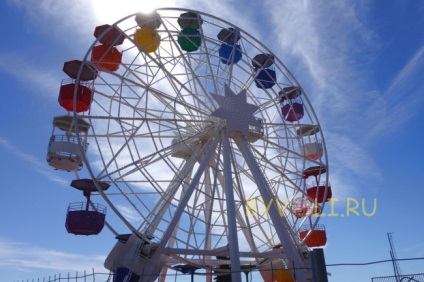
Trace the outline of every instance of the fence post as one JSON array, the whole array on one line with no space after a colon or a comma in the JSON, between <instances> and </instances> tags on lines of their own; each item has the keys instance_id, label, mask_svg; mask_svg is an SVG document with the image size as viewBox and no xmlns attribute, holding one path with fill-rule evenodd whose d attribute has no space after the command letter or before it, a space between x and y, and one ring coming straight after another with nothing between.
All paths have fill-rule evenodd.
<instances>
[{"instance_id":1,"label":"fence post","mask_svg":"<svg viewBox=\"0 0 424 282\"><path fill-rule=\"evenodd\" d=\"M328 282L328 280L325 262L324 253L322 248L314 248L310 254L311 256L311 263L313 275L313 281L316 282Z\"/></svg>"}]
</instances>

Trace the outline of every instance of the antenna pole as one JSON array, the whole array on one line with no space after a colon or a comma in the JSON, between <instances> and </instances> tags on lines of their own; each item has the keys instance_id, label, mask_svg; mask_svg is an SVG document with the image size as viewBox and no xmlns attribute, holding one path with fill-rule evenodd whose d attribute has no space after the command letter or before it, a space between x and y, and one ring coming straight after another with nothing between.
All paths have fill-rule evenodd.
<instances>
[{"instance_id":1,"label":"antenna pole","mask_svg":"<svg viewBox=\"0 0 424 282\"><path fill-rule=\"evenodd\" d=\"M400 282L400 268L397 260L397 256L395 250L394 244L393 242L392 233L387 233L388 238L390 247L390 254L392 261L394 273L396 281L396 282Z\"/></svg>"}]
</instances>

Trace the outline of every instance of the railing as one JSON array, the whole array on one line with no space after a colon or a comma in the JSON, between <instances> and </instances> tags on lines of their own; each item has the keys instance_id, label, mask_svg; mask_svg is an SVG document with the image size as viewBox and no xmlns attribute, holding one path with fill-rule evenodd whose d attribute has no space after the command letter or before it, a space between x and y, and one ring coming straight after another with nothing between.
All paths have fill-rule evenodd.
<instances>
[{"instance_id":1,"label":"railing","mask_svg":"<svg viewBox=\"0 0 424 282\"><path fill-rule=\"evenodd\" d=\"M252 132L257 133L262 135L264 134L263 125L263 119L259 118L256 118L257 122L258 120L259 126L257 126L249 125L249 131Z\"/></svg>"},{"instance_id":2,"label":"railing","mask_svg":"<svg viewBox=\"0 0 424 282\"><path fill-rule=\"evenodd\" d=\"M71 211L75 211L86 210L87 204L86 202L77 202L69 204L68 208L68 212ZM106 206L97 203L93 203L88 205L88 210L91 211L97 211L101 213L106 214L107 208Z\"/></svg>"},{"instance_id":3,"label":"railing","mask_svg":"<svg viewBox=\"0 0 424 282\"><path fill-rule=\"evenodd\" d=\"M62 87L63 85L74 84L76 83L76 79L70 78L65 78L63 79L62 79L61 83ZM93 82L91 81L79 81L79 85L83 85L84 86L92 89Z\"/></svg>"},{"instance_id":4,"label":"railing","mask_svg":"<svg viewBox=\"0 0 424 282\"><path fill-rule=\"evenodd\" d=\"M315 181L311 181L307 183L307 188L319 187L324 186L324 187L326 186L331 187L331 185L329 181L328 182L324 180L321 180L317 182Z\"/></svg>"},{"instance_id":5,"label":"railing","mask_svg":"<svg viewBox=\"0 0 424 282\"><path fill-rule=\"evenodd\" d=\"M314 229L315 230L320 230L325 231L325 225L321 224L317 224ZM310 227L306 225L303 225L300 229L300 231L309 231L310 229Z\"/></svg>"},{"instance_id":6,"label":"railing","mask_svg":"<svg viewBox=\"0 0 424 282\"><path fill-rule=\"evenodd\" d=\"M94 272L94 269L91 273L78 274L78 272L74 274L69 273L64 275L62 274L41 278L13 281L16 282L92 282L135 281L128 277L122 277L115 272L115 278L113 272L108 273ZM285 268L276 268L271 263L269 267L261 270L255 269L243 269L241 274L246 278L242 280L248 282L257 281L263 281L262 275L270 274L271 276L277 275L281 276L283 271L285 272L289 270ZM198 277L203 277L199 280L204 280L206 273L201 271L187 272L183 272L177 268L171 268L166 275L164 279L170 279L166 281L187 281L187 278L192 275ZM216 278L218 274L224 275L232 274L231 270L215 268L212 272L207 272ZM161 280L162 276L158 279ZM214 278L213 281L217 281Z\"/></svg>"},{"instance_id":7,"label":"railing","mask_svg":"<svg viewBox=\"0 0 424 282\"><path fill-rule=\"evenodd\" d=\"M58 135L51 135L50 140L48 148L47 160L49 163L51 159L69 159L73 161L82 162L82 154L88 149L88 144L83 138L79 138L74 136ZM77 145L81 144L83 150L81 151Z\"/></svg>"},{"instance_id":8,"label":"railing","mask_svg":"<svg viewBox=\"0 0 424 282\"><path fill-rule=\"evenodd\" d=\"M372 282L414 282L418 281L420 282L424 282L424 273L420 274L413 274L394 276L374 277L372 278Z\"/></svg>"},{"instance_id":9,"label":"railing","mask_svg":"<svg viewBox=\"0 0 424 282\"><path fill-rule=\"evenodd\" d=\"M87 273L85 270L83 274L80 274L77 272L73 274L68 273L64 275L60 274L52 276L41 278L23 280L19 280L15 282L64 282L68 281L77 282L84 282L107 281L113 281L113 274L111 273L104 273L94 272L94 268L91 273Z\"/></svg>"},{"instance_id":10,"label":"railing","mask_svg":"<svg viewBox=\"0 0 424 282\"><path fill-rule=\"evenodd\" d=\"M52 135L50 139L50 144L53 142L68 142L76 144L80 143L84 150L87 150L88 144L83 138L79 138L74 136L60 135Z\"/></svg>"}]
</instances>

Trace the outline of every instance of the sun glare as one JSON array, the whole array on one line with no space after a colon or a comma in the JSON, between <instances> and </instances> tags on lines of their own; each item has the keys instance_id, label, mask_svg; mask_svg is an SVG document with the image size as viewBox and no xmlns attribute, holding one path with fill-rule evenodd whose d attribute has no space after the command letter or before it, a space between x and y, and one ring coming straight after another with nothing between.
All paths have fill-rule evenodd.
<instances>
[{"instance_id":1,"label":"sun glare","mask_svg":"<svg viewBox=\"0 0 424 282\"><path fill-rule=\"evenodd\" d=\"M142 0L144 1L124 0L119 1L111 0L93 0L92 3L93 9L95 13L96 18L101 22L109 23L113 23L122 18L134 13L140 12L147 13L161 7L170 7L175 6L175 1L171 0L160 0L150 1Z\"/></svg>"}]
</instances>

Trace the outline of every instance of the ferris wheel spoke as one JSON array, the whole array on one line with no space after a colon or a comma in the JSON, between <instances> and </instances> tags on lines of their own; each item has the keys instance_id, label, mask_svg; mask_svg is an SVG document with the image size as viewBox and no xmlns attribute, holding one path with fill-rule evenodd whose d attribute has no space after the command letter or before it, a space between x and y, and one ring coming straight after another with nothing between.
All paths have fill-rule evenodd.
<instances>
[{"instance_id":1,"label":"ferris wheel spoke","mask_svg":"<svg viewBox=\"0 0 424 282\"><path fill-rule=\"evenodd\" d=\"M183 186L183 191L187 191L187 186L193 170L193 165L196 161L195 157L188 159L178 174L176 174L174 178L159 200L150 212L145 223L144 223L138 228L139 230L144 229L146 234L153 235L155 231L172 201L181 185Z\"/></svg>"},{"instance_id":2,"label":"ferris wheel spoke","mask_svg":"<svg viewBox=\"0 0 424 282\"><path fill-rule=\"evenodd\" d=\"M264 142L265 142L272 146L273 148L273 149L282 151L286 152L286 153L291 155L296 158L300 159L304 159L304 156L299 153L295 151L294 150L282 145L276 143L270 139L266 138L263 138Z\"/></svg>"},{"instance_id":3,"label":"ferris wheel spoke","mask_svg":"<svg viewBox=\"0 0 424 282\"><path fill-rule=\"evenodd\" d=\"M210 107L211 103L213 106L213 99L209 96L204 84L200 80L196 73L197 69L204 63L199 61L201 60L194 59L194 55L189 53L186 57L179 48L178 51L178 56L173 56L180 58L182 62L182 65L185 70L184 72L187 76L188 83L194 87L190 89L189 93L192 94L192 98L196 99L199 106L205 107L207 109L211 112L214 110ZM199 93L198 89L200 89L204 96L207 100L208 98L207 103L197 98ZM177 46L177 43L174 37L171 37L172 42L174 43L173 45ZM206 41L202 31L201 36L206 45ZM206 50L207 54L207 49L202 46L201 47L202 50ZM173 78L173 75L168 77ZM166 30L170 33L169 29ZM209 58L208 54L206 57Z\"/></svg>"},{"instance_id":4,"label":"ferris wheel spoke","mask_svg":"<svg viewBox=\"0 0 424 282\"><path fill-rule=\"evenodd\" d=\"M259 161L264 163L270 167L278 174L284 177L292 186L293 187L297 187L296 183L291 179L287 176L289 174L298 176L298 178L301 178L302 177L298 172L292 171L284 167L281 168L276 166L272 161L266 158L263 158ZM252 151L259 155L262 154L256 148L252 147L251 146Z\"/></svg>"},{"instance_id":5,"label":"ferris wheel spoke","mask_svg":"<svg viewBox=\"0 0 424 282\"><path fill-rule=\"evenodd\" d=\"M180 89L187 91L188 96L190 97L199 108L204 108L212 111L209 105L214 101L209 100L205 102L197 98L200 96L208 99L207 91L204 85L199 81L199 77L196 74L196 68L200 68L202 64L199 60L194 58L193 55L190 54L186 56L179 56L178 66L184 69L184 72L178 75L178 80L174 78L175 87L179 89L181 87L180 80L186 82L187 86ZM182 91L178 91L177 93L182 93ZM172 79L172 77L169 78Z\"/></svg>"},{"instance_id":6,"label":"ferris wheel spoke","mask_svg":"<svg viewBox=\"0 0 424 282\"><path fill-rule=\"evenodd\" d=\"M216 236L210 232L211 228L214 224L211 219L214 213L213 209L216 197L212 195L214 195L216 191L216 185L211 186L210 177L210 170L215 171L218 169L211 161L208 165L209 168L205 170L204 177L204 183L198 186L192 203L193 209L192 213L188 207L188 212L193 215L195 219L190 230L195 230L195 222L200 222L200 218L201 210L205 211L204 212L204 220L202 220L202 224L206 226L205 230L206 230L205 234L200 235L199 239L196 242L198 243L193 247L196 249L202 249L202 248L206 251L211 249L211 236ZM198 156L197 161L200 165L203 159L201 156ZM199 235L193 233L193 235L196 240ZM224 210L224 206L221 206L220 211ZM214 176L214 183L216 183L216 176ZM203 201L200 199L204 197ZM189 237L187 243L187 245L189 241Z\"/></svg>"},{"instance_id":7,"label":"ferris wheel spoke","mask_svg":"<svg viewBox=\"0 0 424 282\"><path fill-rule=\"evenodd\" d=\"M205 37L205 45L214 46L209 48L204 48L205 65L207 68L207 70L210 75L213 82L214 89L214 93L218 93L219 88L218 85L219 84L227 83L229 85L228 75L227 70L228 66L220 63L220 59L215 55L218 53L218 49L215 45L215 41L210 38ZM218 79L227 78L227 81L222 81L218 83ZM213 63L213 59L218 62Z\"/></svg>"},{"instance_id":8,"label":"ferris wheel spoke","mask_svg":"<svg viewBox=\"0 0 424 282\"><path fill-rule=\"evenodd\" d=\"M139 126L134 126L134 123L128 123L132 121L132 122L136 121L140 122L149 121L161 123L159 122L165 122L171 124L173 124L177 122L190 122L197 121L199 120L191 119L193 120L187 119L165 118L157 116L147 117L140 116L140 117L117 116L104 116L88 115L83 116L92 120L103 120L119 122L121 124L134 127L139 128Z\"/></svg>"},{"instance_id":9,"label":"ferris wheel spoke","mask_svg":"<svg viewBox=\"0 0 424 282\"><path fill-rule=\"evenodd\" d=\"M162 102L165 107L173 111L176 108L170 103L174 103L182 106L188 111L194 112L198 114L204 115L208 115L208 112L201 111L201 108L192 105L192 103L178 98L178 96L174 97L174 96L166 93L156 88L150 83L145 81L140 77L132 72L138 80L134 80L127 77L119 77L122 81L129 85L133 85L141 88L147 93L153 94L158 100ZM170 80L167 76L164 78L168 80L174 92L178 94L180 92L176 86L178 84L191 94L194 98L196 94L188 90L183 84L179 83L174 80ZM96 92L106 97L111 97L101 92ZM130 104L125 102L124 104L129 107L134 107ZM127 67L127 71L131 71L131 69ZM138 108L134 108L134 110L138 110ZM114 89L114 94L116 91ZM137 98L141 99L142 97Z\"/></svg>"},{"instance_id":10,"label":"ferris wheel spoke","mask_svg":"<svg viewBox=\"0 0 424 282\"><path fill-rule=\"evenodd\" d=\"M141 118L136 120L142 121L142 122L137 129L132 130L128 136L125 132L110 133L107 135L103 136L99 134L95 134L97 138L108 136L110 138L114 138L122 137L127 141L122 144L119 148L115 148L113 158L110 159L108 163L104 165L104 169L98 174L98 177L105 177L101 175L113 164L123 151L125 148L129 148L129 142L136 142L136 138L138 143L142 139L153 140L157 138L166 139L167 137L170 141L175 138L175 128L170 127L166 129L159 129L156 131L152 130L142 133L138 133L139 128L145 123L153 122L153 124L157 124L162 126L161 121L165 121L172 125L180 121L173 119L151 119ZM127 169L131 166L135 166L134 170L131 171L124 175L129 175L133 172L140 168L139 165L141 162L143 166L150 164L154 161L151 161L152 155L150 155L140 160L134 160L130 163L121 167L121 170ZM192 136L188 136L180 142L186 142L199 136L203 134L204 131L201 131ZM179 131L184 132L188 132L193 129L193 125L188 125L183 127L179 127ZM172 149L171 145L161 150L157 150L156 153L160 153ZM192 120L192 124L197 124L200 122ZM119 172L115 171L108 174L110 175ZM190 122L190 120L184 120L184 123ZM204 124L205 122L200 121L201 124ZM178 144L173 145L177 146Z\"/></svg>"},{"instance_id":11,"label":"ferris wheel spoke","mask_svg":"<svg viewBox=\"0 0 424 282\"><path fill-rule=\"evenodd\" d=\"M180 103L185 103L185 100L180 96L181 90L183 90L192 95L189 96L197 103L198 107L191 107L187 109L192 110L195 112L199 112L201 108L206 108L210 113L213 109L210 106L199 99L197 95L197 91L195 92L191 91L187 86L185 86L183 82L178 79L168 70L165 67L160 70L164 72L164 76L167 80L174 91L180 99L174 99ZM187 75L191 74L191 80L198 80L197 75L194 74L191 68L191 65L186 63L185 61L185 65L180 65L183 67L188 68L188 72L183 73ZM153 62L157 65L165 65L161 63L161 57L154 58L149 54L147 54ZM198 86L206 93L205 90L200 82L198 82ZM182 58L183 62L185 59L185 57L180 55L176 57ZM161 91L153 91L156 93Z\"/></svg>"},{"instance_id":12,"label":"ferris wheel spoke","mask_svg":"<svg viewBox=\"0 0 424 282\"><path fill-rule=\"evenodd\" d=\"M264 218L261 216L253 216L255 224L257 225L251 226L256 230L254 231L258 230L261 232L252 232L257 241L262 244L257 244L259 249L263 249L263 246L265 246L269 249L270 245L274 245L276 243L272 241L274 236L273 236L272 232L269 232L269 230L265 230L265 227L269 225L268 223L268 219Z\"/></svg>"},{"instance_id":13,"label":"ferris wheel spoke","mask_svg":"<svg viewBox=\"0 0 424 282\"><path fill-rule=\"evenodd\" d=\"M187 193L182 196L173 217L170 222L158 245L156 252L152 256L149 261L150 266L156 265L159 259L160 255L164 252L166 244L167 244L174 230L176 225L180 219L183 212L195 188L198 184L201 177L204 172L211 157L217 146L218 142L218 138L215 138L210 145L204 159L200 165L189 186L187 190Z\"/></svg>"},{"instance_id":14,"label":"ferris wheel spoke","mask_svg":"<svg viewBox=\"0 0 424 282\"><path fill-rule=\"evenodd\" d=\"M247 215L242 215L239 209L236 209L236 218L239 225L252 251L256 251L257 250L251 233L249 232L246 224L244 218ZM213 188L214 186L215 188L218 182L222 186L220 187L225 187L225 178L222 172L226 169L218 165L217 157L216 156L211 159L210 165L214 168L215 172L216 170L214 182ZM238 199L243 199L241 188L241 183L238 176L239 172L234 160L234 156L231 156L232 162L233 167L235 168L234 173L236 177L237 183L234 190L237 193ZM221 151L219 151L217 155L222 155ZM222 205L221 210L225 209ZM216 198L215 196L211 199Z\"/></svg>"},{"instance_id":15,"label":"ferris wheel spoke","mask_svg":"<svg viewBox=\"0 0 424 282\"><path fill-rule=\"evenodd\" d=\"M114 179L118 181L136 172L140 169L147 167L161 160L165 157L171 154L174 146L178 146L179 143L170 145L154 152L140 159L134 160L126 164L120 164L119 169L106 173L106 171L116 160L123 150L123 149L127 147L127 141L115 152L114 156L110 159L108 163L104 165L104 169L96 176L100 179L108 177ZM186 138L181 140L180 143L188 142L193 139L203 134L203 132L200 132L195 135L186 137ZM164 138L158 131L158 136L154 135L147 136L144 138ZM164 137L167 138L175 138L175 134L170 134L169 137ZM116 174L120 176L116 178L112 176ZM150 130L150 135L152 132Z\"/></svg>"},{"instance_id":16,"label":"ferris wheel spoke","mask_svg":"<svg viewBox=\"0 0 424 282\"><path fill-rule=\"evenodd\" d=\"M171 154L169 148L165 148L161 150L146 156L141 159L131 161L124 165L120 165L118 169L108 172L104 168L97 177L100 179L109 178L115 181L122 181L127 176L129 176L141 169L149 165L151 165L159 161L163 158ZM117 158L115 157L109 161L107 168L111 163L116 162ZM114 175L119 175L115 178Z\"/></svg>"},{"instance_id":17,"label":"ferris wheel spoke","mask_svg":"<svg viewBox=\"0 0 424 282\"><path fill-rule=\"evenodd\" d=\"M121 127L122 130L121 133L124 141L122 145L115 150L111 150L114 152L113 156L109 161L107 164L104 164L104 168L103 170L99 172L98 177L102 177L101 176L112 164L116 162L117 158L121 155L125 148L129 148L129 144L130 142L134 142L134 137L135 135L144 123L143 120L128 136L126 133L123 129L122 124ZM123 120L121 119L120 119L115 120L119 123ZM134 157L131 153L131 158L134 163ZM114 147L108 142L110 147ZM97 137L96 140L97 142Z\"/></svg>"},{"instance_id":18,"label":"ferris wheel spoke","mask_svg":"<svg viewBox=\"0 0 424 282\"><path fill-rule=\"evenodd\" d=\"M193 160L195 162L196 160L199 161L199 159L202 159L202 154L203 148L207 148L205 147L209 145L208 144L204 144L206 145L202 148L198 148L198 150L191 155L190 159L186 161L186 165L187 165L192 168L193 164ZM185 195L186 191L186 186L183 186L183 192L180 196ZM187 184L191 182L187 180L183 183L186 183L183 185L189 185ZM193 204L194 206L196 205L194 204ZM198 189L197 191L199 191ZM198 196L198 193L197 194Z\"/></svg>"},{"instance_id":19,"label":"ferris wheel spoke","mask_svg":"<svg viewBox=\"0 0 424 282\"><path fill-rule=\"evenodd\" d=\"M260 103L258 103L259 111L264 112L266 112L270 110L274 110L276 108L276 104L278 109L279 105L279 99L281 98L277 97L272 98L270 97L265 97L268 99L264 99L264 101Z\"/></svg>"}]
</instances>

